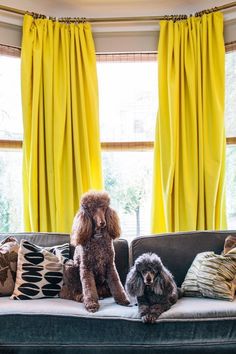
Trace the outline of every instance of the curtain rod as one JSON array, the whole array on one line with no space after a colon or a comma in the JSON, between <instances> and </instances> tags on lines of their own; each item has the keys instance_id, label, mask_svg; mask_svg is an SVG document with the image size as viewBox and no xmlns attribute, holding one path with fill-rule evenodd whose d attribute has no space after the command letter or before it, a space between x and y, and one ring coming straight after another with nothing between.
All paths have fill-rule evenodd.
<instances>
[{"instance_id":1,"label":"curtain rod","mask_svg":"<svg viewBox=\"0 0 236 354\"><path fill-rule=\"evenodd\" d=\"M140 22L144 21L145 22L165 20L176 20L187 19L189 15L167 15L163 16L154 16L132 17L122 17L100 18L72 18L68 17L64 18L58 18L59 21L66 22L70 22L87 21L91 23L117 22ZM32 12L26 11L3 5L0 5L0 11L5 11L21 15L30 14L38 18L47 18L47 16L41 14L37 14ZM236 1L230 3L219 6L201 11L195 13L195 16L202 16L203 14L228 9L236 6ZM57 18L49 16L50 19L56 20Z\"/></svg>"}]
</instances>

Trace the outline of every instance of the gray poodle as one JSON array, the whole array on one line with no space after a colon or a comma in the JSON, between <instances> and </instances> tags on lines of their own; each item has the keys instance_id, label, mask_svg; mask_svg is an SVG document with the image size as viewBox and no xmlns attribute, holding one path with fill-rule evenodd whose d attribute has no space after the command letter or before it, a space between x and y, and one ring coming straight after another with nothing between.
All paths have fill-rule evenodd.
<instances>
[{"instance_id":1,"label":"gray poodle","mask_svg":"<svg viewBox=\"0 0 236 354\"><path fill-rule=\"evenodd\" d=\"M141 318L144 323L155 323L156 320L163 312L168 310L173 304L177 302L179 296L181 298L181 290L177 288L177 287L172 275L162 263L160 257L153 253L144 253L136 259L134 266L130 270L127 276L126 283L126 289L128 294L132 297L136 297Z\"/></svg>"}]
</instances>

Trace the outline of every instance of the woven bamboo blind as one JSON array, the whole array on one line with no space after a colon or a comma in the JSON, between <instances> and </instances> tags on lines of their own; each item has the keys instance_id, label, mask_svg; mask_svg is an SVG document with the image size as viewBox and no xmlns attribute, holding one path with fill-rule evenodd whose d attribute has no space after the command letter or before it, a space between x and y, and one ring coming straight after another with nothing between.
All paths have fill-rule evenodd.
<instances>
[{"instance_id":1,"label":"woven bamboo blind","mask_svg":"<svg viewBox=\"0 0 236 354\"><path fill-rule=\"evenodd\" d=\"M226 52L236 51L236 41L228 43L225 44L225 48Z\"/></svg>"},{"instance_id":2,"label":"woven bamboo blind","mask_svg":"<svg viewBox=\"0 0 236 354\"><path fill-rule=\"evenodd\" d=\"M0 44L0 55L2 55L14 57L20 57L21 53L21 49L19 48L3 45Z\"/></svg>"}]
</instances>

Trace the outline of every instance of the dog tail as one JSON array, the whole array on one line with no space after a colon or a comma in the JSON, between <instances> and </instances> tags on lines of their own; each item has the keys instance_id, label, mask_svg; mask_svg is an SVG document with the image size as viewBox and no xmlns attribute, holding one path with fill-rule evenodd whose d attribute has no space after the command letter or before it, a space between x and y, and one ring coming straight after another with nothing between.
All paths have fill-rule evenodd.
<instances>
[{"instance_id":1,"label":"dog tail","mask_svg":"<svg viewBox=\"0 0 236 354\"><path fill-rule=\"evenodd\" d=\"M177 287L178 299L182 298L183 296L183 290L181 288Z\"/></svg>"}]
</instances>

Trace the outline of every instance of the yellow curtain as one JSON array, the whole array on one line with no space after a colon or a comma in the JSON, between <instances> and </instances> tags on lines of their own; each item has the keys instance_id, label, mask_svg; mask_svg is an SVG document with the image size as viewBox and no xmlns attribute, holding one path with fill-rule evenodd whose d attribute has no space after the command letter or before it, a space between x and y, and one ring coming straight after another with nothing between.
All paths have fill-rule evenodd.
<instances>
[{"instance_id":1,"label":"yellow curtain","mask_svg":"<svg viewBox=\"0 0 236 354\"><path fill-rule=\"evenodd\" d=\"M101 189L103 186L101 168L101 159L98 114L98 92L95 50L90 25L86 23L72 24L65 24L45 19L35 19L29 15L25 15L23 27L21 76L22 80L22 96L24 135L23 150L23 178L25 231L45 231L70 232L73 218L77 210L81 194L90 189Z\"/></svg>"},{"instance_id":2,"label":"yellow curtain","mask_svg":"<svg viewBox=\"0 0 236 354\"><path fill-rule=\"evenodd\" d=\"M204 15L200 18L191 17L186 20L174 22L165 20L160 22L160 34L158 52L158 70L159 110L157 120L155 143L153 199L152 214L152 233L195 230L222 229L226 228L225 191L224 185L225 171L225 152L226 144L224 130L224 60L223 15L218 12Z\"/></svg>"}]
</instances>

